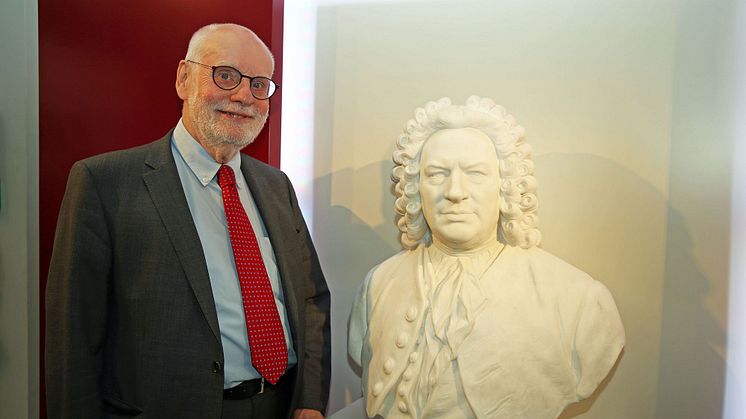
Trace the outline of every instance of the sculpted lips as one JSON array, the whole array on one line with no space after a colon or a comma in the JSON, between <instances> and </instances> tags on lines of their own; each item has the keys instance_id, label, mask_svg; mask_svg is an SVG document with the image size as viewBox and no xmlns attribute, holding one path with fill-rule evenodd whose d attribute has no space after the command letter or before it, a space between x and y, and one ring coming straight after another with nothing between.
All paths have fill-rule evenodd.
<instances>
[{"instance_id":1,"label":"sculpted lips","mask_svg":"<svg viewBox=\"0 0 746 419\"><path fill-rule=\"evenodd\" d=\"M475 212L472 210L456 208L452 208L450 209L440 211L441 214L446 215L461 215L472 214Z\"/></svg>"},{"instance_id":2,"label":"sculpted lips","mask_svg":"<svg viewBox=\"0 0 746 419\"><path fill-rule=\"evenodd\" d=\"M450 210L446 211L442 211L440 214L445 218L450 221L461 221L466 217L475 213L473 211L463 210Z\"/></svg>"}]
</instances>

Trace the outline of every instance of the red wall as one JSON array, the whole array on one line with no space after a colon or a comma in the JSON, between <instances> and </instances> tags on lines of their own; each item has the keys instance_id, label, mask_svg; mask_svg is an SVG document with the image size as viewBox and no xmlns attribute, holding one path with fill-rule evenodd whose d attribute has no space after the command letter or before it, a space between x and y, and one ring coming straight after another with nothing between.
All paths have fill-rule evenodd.
<instances>
[{"instance_id":1,"label":"red wall","mask_svg":"<svg viewBox=\"0 0 746 419\"><path fill-rule=\"evenodd\" d=\"M247 2L224 0L131 0L124 2L77 0L39 0L40 156L40 247L42 352L41 403L42 417L46 417L44 398L43 356L44 342L44 293L57 216L70 167L77 160L104 152L144 144L161 137L178 122L181 105L174 88L177 64L184 56L190 35L199 27L214 22L233 22L252 28L272 49L276 63L274 80L282 87L282 20L283 0L252 0ZM245 152L279 167L281 91L272 98L270 122L261 135Z\"/></svg>"}]
</instances>

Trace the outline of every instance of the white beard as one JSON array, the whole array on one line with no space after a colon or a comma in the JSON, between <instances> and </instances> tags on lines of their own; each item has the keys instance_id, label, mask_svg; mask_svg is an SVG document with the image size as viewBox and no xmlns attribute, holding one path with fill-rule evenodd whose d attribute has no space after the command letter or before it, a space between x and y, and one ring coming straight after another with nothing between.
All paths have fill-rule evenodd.
<instances>
[{"instance_id":1,"label":"white beard","mask_svg":"<svg viewBox=\"0 0 746 419\"><path fill-rule=\"evenodd\" d=\"M254 108L232 103L211 105L207 103L194 92L189 99L194 124L206 146L217 146L223 144L228 144L242 148L252 143L261 131L269 114L259 114ZM254 117L249 126L245 127L238 126L247 123L241 120L233 122L229 119L221 118L216 109L229 112L234 112ZM234 125L233 130L229 125Z\"/></svg>"}]
</instances>

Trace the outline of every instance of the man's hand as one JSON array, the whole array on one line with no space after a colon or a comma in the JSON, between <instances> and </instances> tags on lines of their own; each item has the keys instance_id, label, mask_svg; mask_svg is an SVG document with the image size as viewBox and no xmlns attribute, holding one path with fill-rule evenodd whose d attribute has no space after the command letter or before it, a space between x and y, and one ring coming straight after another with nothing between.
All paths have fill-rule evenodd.
<instances>
[{"instance_id":1,"label":"man's hand","mask_svg":"<svg viewBox=\"0 0 746 419\"><path fill-rule=\"evenodd\" d=\"M324 418L323 414L319 411L311 409L296 409L293 414L293 419L322 419Z\"/></svg>"}]
</instances>

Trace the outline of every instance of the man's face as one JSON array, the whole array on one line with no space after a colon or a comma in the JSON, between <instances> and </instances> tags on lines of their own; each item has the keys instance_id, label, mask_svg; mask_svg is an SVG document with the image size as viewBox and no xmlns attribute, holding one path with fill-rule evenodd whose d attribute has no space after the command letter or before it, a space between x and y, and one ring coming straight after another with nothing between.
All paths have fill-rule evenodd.
<instances>
[{"instance_id":1,"label":"man's face","mask_svg":"<svg viewBox=\"0 0 746 419\"><path fill-rule=\"evenodd\" d=\"M244 79L238 87L228 91L221 89L212 81L212 69L181 61L177 78L177 90L184 103L182 115L187 130L204 146L217 146L221 144L229 144L242 148L254 140L261 130L268 116L269 100L258 100L253 97L249 88L249 79ZM202 54L194 60L212 66L224 65L234 67L244 75L271 77L273 68L271 59L257 41L246 32L227 28L211 33L203 42Z\"/></svg>"},{"instance_id":2,"label":"man's face","mask_svg":"<svg viewBox=\"0 0 746 419\"><path fill-rule=\"evenodd\" d=\"M421 152L419 185L424 216L432 232L433 240L456 252L465 252L476 250L489 243L497 241L497 228L499 217L499 164L494 147L489 137L480 131L472 128L441 130L432 135L426 142Z\"/></svg>"}]
</instances>

